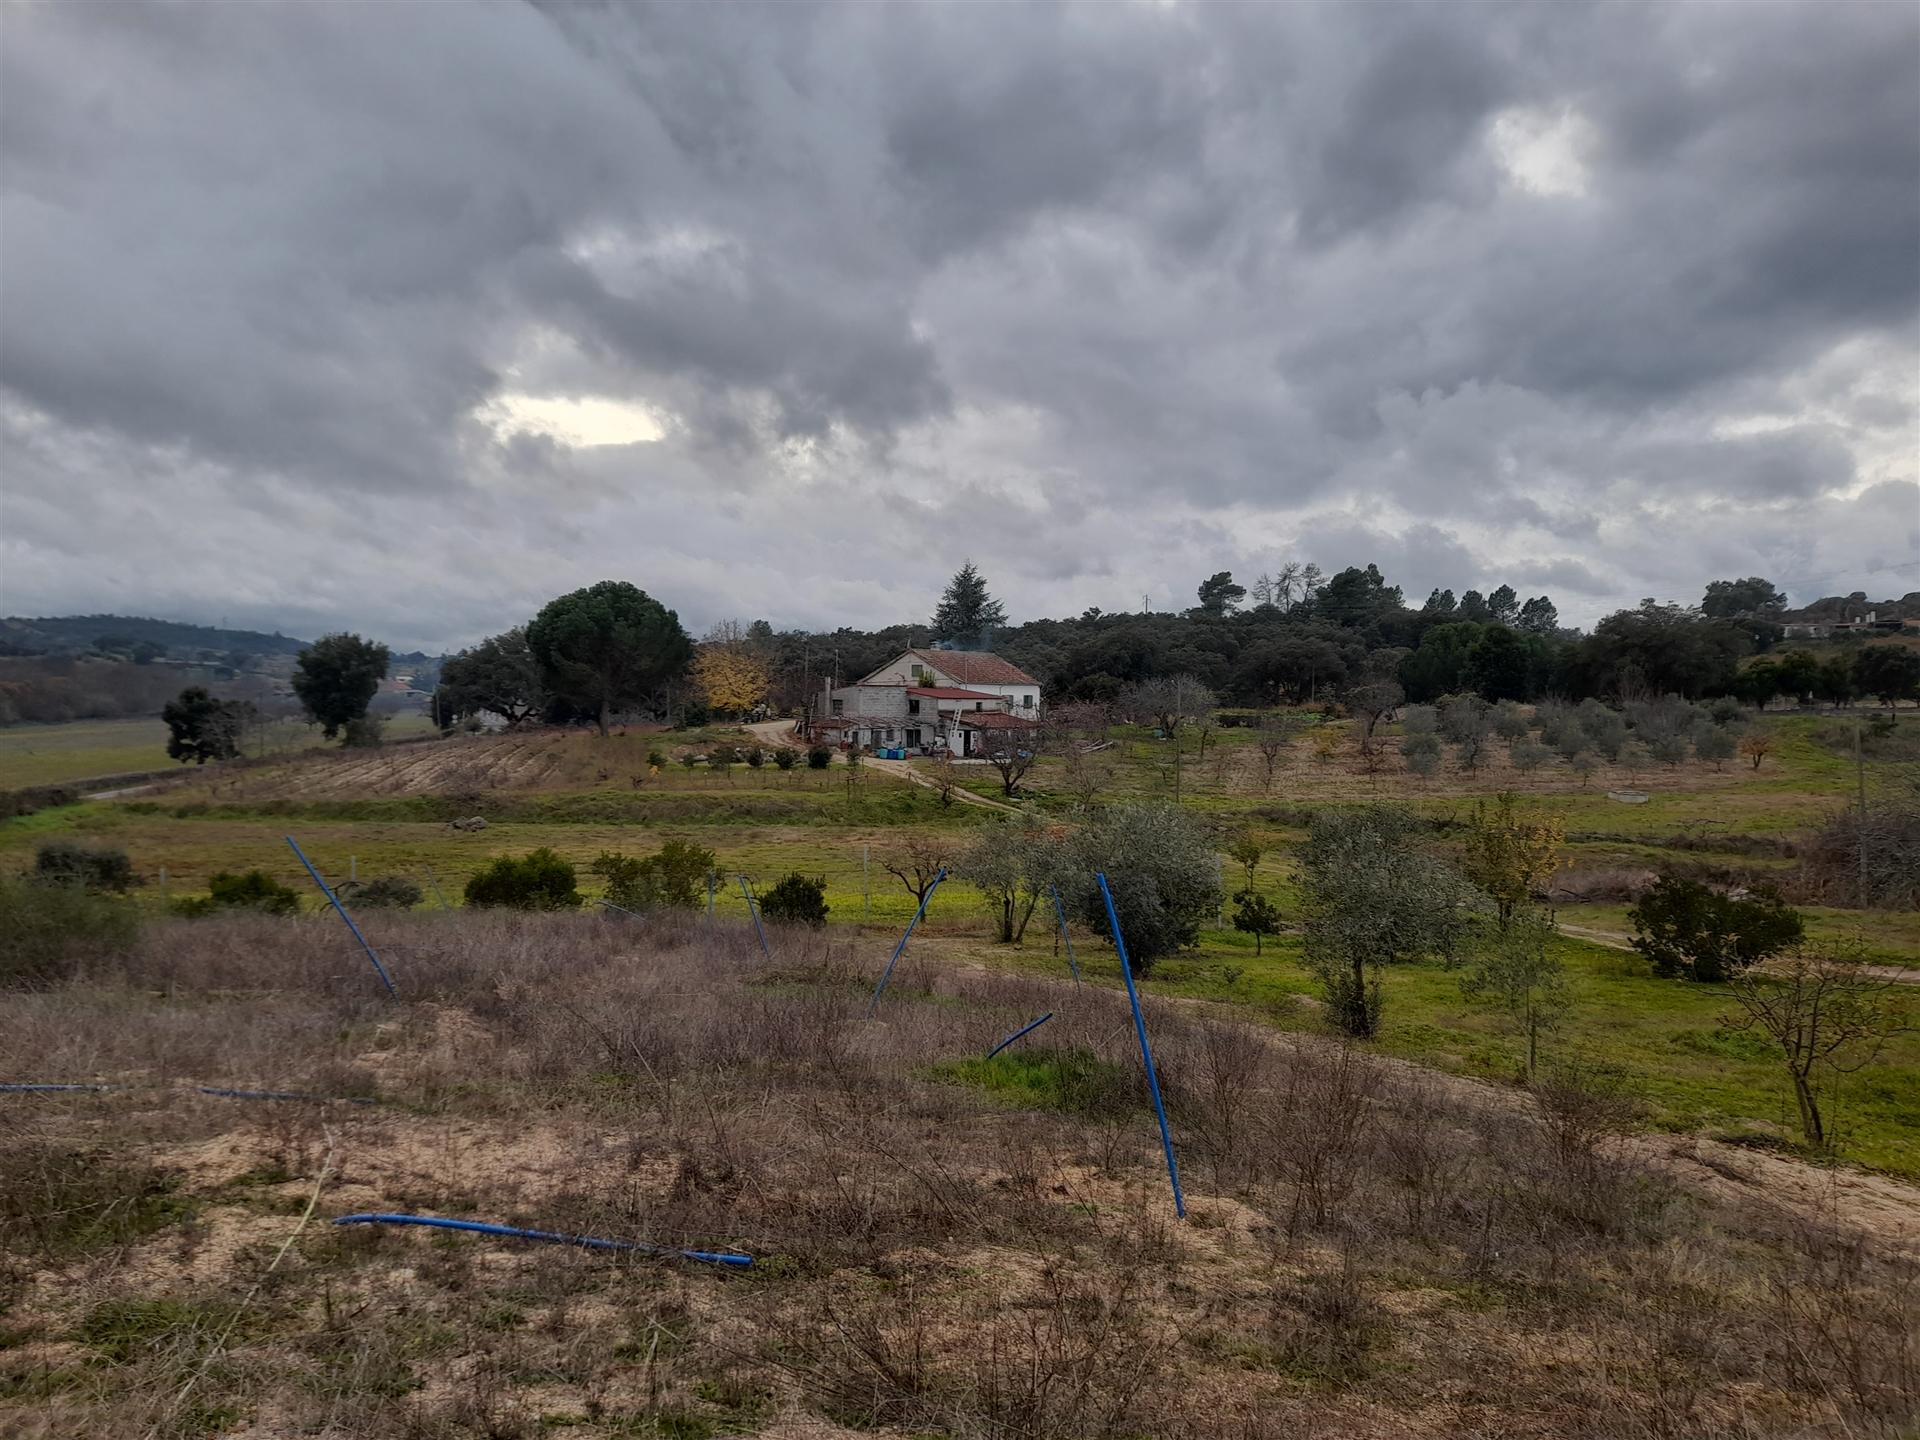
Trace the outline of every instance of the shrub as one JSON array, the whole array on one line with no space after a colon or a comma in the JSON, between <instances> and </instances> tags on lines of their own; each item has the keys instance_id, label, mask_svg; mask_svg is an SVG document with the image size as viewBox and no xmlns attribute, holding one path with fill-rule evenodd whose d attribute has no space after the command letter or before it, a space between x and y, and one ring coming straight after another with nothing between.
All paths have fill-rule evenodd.
<instances>
[{"instance_id":1,"label":"shrub","mask_svg":"<svg viewBox=\"0 0 1920 1440\"><path fill-rule=\"evenodd\" d=\"M832 752L831 748L823 745L817 745L810 748L807 753L807 761L809 769L822 770L828 768L831 762Z\"/></svg>"},{"instance_id":2,"label":"shrub","mask_svg":"<svg viewBox=\"0 0 1920 1440\"><path fill-rule=\"evenodd\" d=\"M1668 732L1653 735L1647 743L1647 750L1653 760L1668 766L1678 766L1687 758L1689 750L1688 739L1684 733Z\"/></svg>"},{"instance_id":3,"label":"shrub","mask_svg":"<svg viewBox=\"0 0 1920 1440\"><path fill-rule=\"evenodd\" d=\"M824 898L825 888L824 877L808 878L794 871L778 882L760 901L760 911L764 918L777 923L810 925L817 928L825 924L829 908Z\"/></svg>"},{"instance_id":4,"label":"shrub","mask_svg":"<svg viewBox=\"0 0 1920 1440\"><path fill-rule=\"evenodd\" d=\"M1494 711L1492 721L1496 734L1501 738L1510 742L1523 738L1530 732L1531 722L1523 707L1510 700L1502 700Z\"/></svg>"},{"instance_id":5,"label":"shrub","mask_svg":"<svg viewBox=\"0 0 1920 1440\"><path fill-rule=\"evenodd\" d=\"M669 762L669 758L665 751L657 747L651 747L648 752L648 764L655 769L663 769Z\"/></svg>"},{"instance_id":6,"label":"shrub","mask_svg":"<svg viewBox=\"0 0 1920 1440\"><path fill-rule=\"evenodd\" d=\"M708 762L711 767L724 769L740 762L742 758L739 748L729 743L721 743L710 747L708 753Z\"/></svg>"},{"instance_id":7,"label":"shrub","mask_svg":"<svg viewBox=\"0 0 1920 1440\"><path fill-rule=\"evenodd\" d=\"M1531 773L1547 762L1552 753L1547 747L1524 735L1512 742L1509 748L1510 760L1514 767L1524 773Z\"/></svg>"},{"instance_id":8,"label":"shrub","mask_svg":"<svg viewBox=\"0 0 1920 1440\"><path fill-rule=\"evenodd\" d=\"M0 988L33 988L64 979L90 954L119 952L129 947L138 929L137 913L129 904L107 898L79 886L36 883L23 877L0 877Z\"/></svg>"},{"instance_id":9,"label":"shrub","mask_svg":"<svg viewBox=\"0 0 1920 1440\"><path fill-rule=\"evenodd\" d=\"M1664 874L1628 913L1636 932L1631 944L1650 960L1656 975L1713 983L1725 982L1730 976L1799 942L1804 934L1803 918L1768 887L1758 886L1743 896L1725 895L1699 882Z\"/></svg>"},{"instance_id":10,"label":"shrub","mask_svg":"<svg viewBox=\"0 0 1920 1440\"><path fill-rule=\"evenodd\" d=\"M277 882L261 870L255 869L238 875L227 872L216 873L209 881L209 894L205 897L190 897L174 902L174 913L191 918L203 917L227 910L249 909L276 915L292 915L299 911L299 892Z\"/></svg>"},{"instance_id":11,"label":"shrub","mask_svg":"<svg viewBox=\"0 0 1920 1440\"><path fill-rule=\"evenodd\" d=\"M363 908L411 908L419 904L423 898L423 893L417 885L402 876L385 876L362 882L351 882L337 888L341 899Z\"/></svg>"},{"instance_id":12,"label":"shrub","mask_svg":"<svg viewBox=\"0 0 1920 1440\"><path fill-rule=\"evenodd\" d=\"M574 867L548 847L542 847L521 858L500 856L468 880L464 894L468 905L529 910L555 910L576 907L583 902L577 891Z\"/></svg>"},{"instance_id":13,"label":"shrub","mask_svg":"<svg viewBox=\"0 0 1920 1440\"><path fill-rule=\"evenodd\" d=\"M1411 705L1402 710L1401 721L1404 736L1410 737L1434 735L1437 730L1439 722L1438 712L1431 705Z\"/></svg>"},{"instance_id":14,"label":"shrub","mask_svg":"<svg viewBox=\"0 0 1920 1440\"><path fill-rule=\"evenodd\" d=\"M717 858L711 850L681 841L669 841L654 855L641 859L603 852L589 868L606 881L606 900L622 909L640 911L658 907L694 909L701 903L705 880L717 867Z\"/></svg>"},{"instance_id":15,"label":"shrub","mask_svg":"<svg viewBox=\"0 0 1920 1440\"><path fill-rule=\"evenodd\" d=\"M796 751L790 747L778 747L773 752L773 759L777 769L783 772L791 771L796 763Z\"/></svg>"},{"instance_id":16,"label":"shrub","mask_svg":"<svg viewBox=\"0 0 1920 1440\"><path fill-rule=\"evenodd\" d=\"M766 753L760 745L749 746L745 753L745 762L750 769L761 769L765 762Z\"/></svg>"},{"instance_id":17,"label":"shrub","mask_svg":"<svg viewBox=\"0 0 1920 1440\"><path fill-rule=\"evenodd\" d=\"M363 715L347 722L343 728L341 742L344 748L379 748L384 742L384 722L379 716Z\"/></svg>"},{"instance_id":18,"label":"shrub","mask_svg":"<svg viewBox=\"0 0 1920 1440\"><path fill-rule=\"evenodd\" d=\"M96 848L68 840L54 840L41 844L36 853L35 878L45 883L74 885L87 890L123 893L137 883L126 851L115 848Z\"/></svg>"}]
</instances>

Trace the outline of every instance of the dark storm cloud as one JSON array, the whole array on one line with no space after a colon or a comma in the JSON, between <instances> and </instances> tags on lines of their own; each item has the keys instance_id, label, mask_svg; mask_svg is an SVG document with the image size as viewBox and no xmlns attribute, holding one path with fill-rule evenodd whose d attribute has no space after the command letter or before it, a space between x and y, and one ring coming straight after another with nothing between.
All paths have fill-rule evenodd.
<instances>
[{"instance_id":1,"label":"dark storm cloud","mask_svg":"<svg viewBox=\"0 0 1920 1440\"><path fill-rule=\"evenodd\" d=\"M407 643L448 644L513 621L546 593L620 573L670 596L696 623L737 611L794 623L876 623L924 614L940 575L971 552L1020 614L1182 603L1213 569L1377 562L1412 595L1510 580L1560 589L1569 619L1653 592L1690 597L1708 570L1776 567L1789 587L1862 566L1855 588L1902 590L1920 542L1915 399L1920 379L1920 19L1910 7L1867 5L874 6L498 5L465 8L31 5L8 14L0 81L0 606L29 610L132 608L362 624ZM647 434L562 433L577 401L643 406Z\"/></svg>"}]
</instances>

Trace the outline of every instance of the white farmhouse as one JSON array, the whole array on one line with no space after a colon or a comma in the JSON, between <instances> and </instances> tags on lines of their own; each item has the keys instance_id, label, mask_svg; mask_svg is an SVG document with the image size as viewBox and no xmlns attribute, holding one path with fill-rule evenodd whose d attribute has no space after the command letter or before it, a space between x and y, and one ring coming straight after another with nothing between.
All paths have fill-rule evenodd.
<instances>
[{"instance_id":1,"label":"white farmhouse","mask_svg":"<svg viewBox=\"0 0 1920 1440\"><path fill-rule=\"evenodd\" d=\"M932 753L943 749L962 759L984 754L983 734L991 730L1023 729L1039 725L1040 683L1003 658L988 653L910 649L854 684L840 687L826 686L808 723L809 735L835 744L877 749L899 748L912 753Z\"/></svg>"}]
</instances>

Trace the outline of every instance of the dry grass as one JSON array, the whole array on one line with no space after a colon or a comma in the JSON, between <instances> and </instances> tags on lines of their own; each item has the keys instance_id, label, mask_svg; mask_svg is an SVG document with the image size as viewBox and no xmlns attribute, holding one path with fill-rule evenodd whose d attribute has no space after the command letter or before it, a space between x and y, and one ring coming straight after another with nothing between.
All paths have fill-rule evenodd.
<instances>
[{"instance_id":1,"label":"dry grass","mask_svg":"<svg viewBox=\"0 0 1920 1440\"><path fill-rule=\"evenodd\" d=\"M1920 1306L1913 1260L1845 1228L1687 1188L1616 1140L1629 1118L1602 1090L1569 1081L1531 1101L1481 1094L1328 1042L1286 1041L1186 1005L1150 1013L1189 1193L1189 1221L1174 1220L1123 999L1049 982L902 962L876 1022L862 1017L882 957L832 933L779 935L771 963L748 932L694 923L468 915L415 918L393 957L404 999L391 1005L333 928L246 919L154 928L132 954L63 989L0 998L0 1051L41 1080L111 1080L145 1088L79 1097L0 1098L0 1431L30 1435L462 1436L927 1433L963 1436L1894 1436L1913 1419ZM274 1266L323 1172L318 1219L361 1209L407 1209L756 1254L745 1272L434 1233L309 1225ZM377 1098L378 1105L237 1102L198 1094L197 1083ZM993 1065L968 1064L1024 1020L1050 1008L1057 1018Z\"/></svg>"}]
</instances>

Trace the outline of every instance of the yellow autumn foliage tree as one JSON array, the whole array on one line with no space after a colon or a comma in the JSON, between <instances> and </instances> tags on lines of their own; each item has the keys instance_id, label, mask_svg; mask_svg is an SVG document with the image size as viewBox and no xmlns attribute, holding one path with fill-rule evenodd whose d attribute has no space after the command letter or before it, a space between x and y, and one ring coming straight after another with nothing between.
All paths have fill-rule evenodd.
<instances>
[{"instance_id":1,"label":"yellow autumn foliage tree","mask_svg":"<svg viewBox=\"0 0 1920 1440\"><path fill-rule=\"evenodd\" d=\"M1531 894L1544 888L1561 866L1565 839L1565 823L1554 815L1526 820L1516 813L1512 793L1501 792L1490 807L1485 801L1476 803L1460 866L1467 878L1495 902L1502 929Z\"/></svg>"},{"instance_id":2,"label":"yellow autumn foliage tree","mask_svg":"<svg viewBox=\"0 0 1920 1440\"><path fill-rule=\"evenodd\" d=\"M693 663L694 679L708 707L715 712L734 714L751 711L765 699L771 682L765 660L743 645L729 642L714 642L700 645Z\"/></svg>"}]
</instances>

